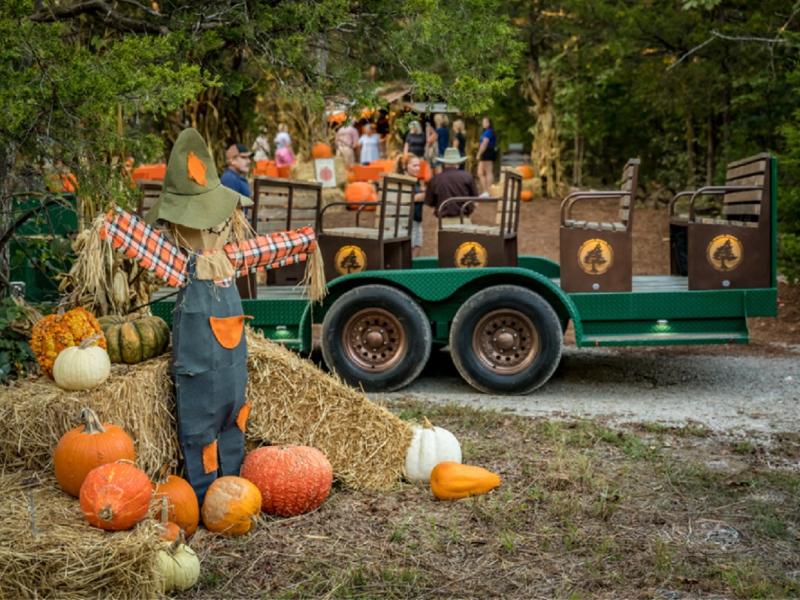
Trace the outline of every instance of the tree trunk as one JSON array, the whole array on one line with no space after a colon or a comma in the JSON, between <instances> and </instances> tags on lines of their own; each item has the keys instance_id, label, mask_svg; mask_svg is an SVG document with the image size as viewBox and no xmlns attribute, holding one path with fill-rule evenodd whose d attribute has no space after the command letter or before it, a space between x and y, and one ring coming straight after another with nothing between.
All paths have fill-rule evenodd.
<instances>
[{"instance_id":1,"label":"tree trunk","mask_svg":"<svg viewBox=\"0 0 800 600\"><path fill-rule=\"evenodd\" d=\"M0 234L6 233L7 228L13 224L12 204L12 183L10 175L14 152L12 147L5 145L0 145ZM0 246L0 298L4 298L9 293L10 271L10 245L6 243Z\"/></svg>"},{"instance_id":2,"label":"tree trunk","mask_svg":"<svg viewBox=\"0 0 800 600\"><path fill-rule=\"evenodd\" d=\"M686 148L687 156L687 185L690 189L695 186L696 167L695 144L695 134L693 122L690 114L687 114L685 121Z\"/></svg>"},{"instance_id":3,"label":"tree trunk","mask_svg":"<svg viewBox=\"0 0 800 600\"><path fill-rule=\"evenodd\" d=\"M706 163L706 185L712 185L714 181L716 162L716 139L717 135L715 115L713 113L709 115L707 134Z\"/></svg>"}]
</instances>

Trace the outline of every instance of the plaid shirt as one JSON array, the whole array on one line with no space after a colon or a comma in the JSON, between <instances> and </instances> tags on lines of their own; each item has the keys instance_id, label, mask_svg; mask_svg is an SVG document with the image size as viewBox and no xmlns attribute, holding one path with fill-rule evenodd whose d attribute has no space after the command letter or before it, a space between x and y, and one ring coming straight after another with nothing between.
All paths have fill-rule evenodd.
<instances>
[{"instance_id":1,"label":"plaid shirt","mask_svg":"<svg viewBox=\"0 0 800 600\"><path fill-rule=\"evenodd\" d=\"M113 212L108 212L100 232L101 239L108 239L114 248L163 280L168 286L181 287L187 283L188 257L161 233L145 223L140 217L118 208ZM234 266L237 277L260 269L275 269L307 260L310 253L316 250L316 235L312 227L304 227L297 230L263 235L237 243L231 241L222 248Z\"/></svg>"},{"instance_id":2,"label":"plaid shirt","mask_svg":"<svg viewBox=\"0 0 800 600\"><path fill-rule=\"evenodd\" d=\"M108 239L114 248L128 258L137 262L142 268L153 273L171 287L179 287L186 284L188 258L161 233L145 223L141 218L117 207L114 212L108 213L100 231L100 239Z\"/></svg>"},{"instance_id":3,"label":"plaid shirt","mask_svg":"<svg viewBox=\"0 0 800 600\"><path fill-rule=\"evenodd\" d=\"M237 243L232 242L225 245L223 249L236 270L238 277L259 269L273 269L291 265L306 260L309 254L317 249L316 236L313 228L307 226L296 230L263 235Z\"/></svg>"}]
</instances>

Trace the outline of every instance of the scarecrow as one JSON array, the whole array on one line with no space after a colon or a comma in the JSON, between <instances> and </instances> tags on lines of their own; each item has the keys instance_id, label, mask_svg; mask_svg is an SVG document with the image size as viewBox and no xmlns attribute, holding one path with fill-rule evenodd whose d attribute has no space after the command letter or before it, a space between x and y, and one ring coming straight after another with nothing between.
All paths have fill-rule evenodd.
<instances>
[{"instance_id":1,"label":"scarecrow","mask_svg":"<svg viewBox=\"0 0 800 600\"><path fill-rule=\"evenodd\" d=\"M311 227L238 240L236 233L245 222L237 205L250 205L252 201L221 185L210 152L196 129L186 129L178 137L169 158L162 195L148 212L145 221L119 208L106 216L101 233L116 249L157 275L168 285L180 288L173 315L171 371L174 381L178 435L188 480L193 487L201 506L208 486L220 475L238 475L244 452L244 430L250 407L245 401L247 378L247 353L242 304L235 282L236 277L258 269L286 266L312 257L310 267L318 272L315 233ZM157 221L163 223L170 238L150 226ZM313 272L312 289L320 281Z\"/></svg>"}]
</instances>

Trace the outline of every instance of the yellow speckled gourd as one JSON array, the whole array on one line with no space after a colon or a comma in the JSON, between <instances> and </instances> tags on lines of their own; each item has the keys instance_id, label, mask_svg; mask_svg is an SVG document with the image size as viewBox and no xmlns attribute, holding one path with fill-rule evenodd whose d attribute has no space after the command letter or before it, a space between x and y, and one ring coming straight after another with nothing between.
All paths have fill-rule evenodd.
<instances>
[{"instance_id":1,"label":"yellow speckled gourd","mask_svg":"<svg viewBox=\"0 0 800 600\"><path fill-rule=\"evenodd\" d=\"M30 345L39 365L45 373L51 376L56 357L65 348L79 345L82 341L96 334L100 336L95 345L106 350L106 340L99 323L95 316L81 306L72 310L59 314L52 314L44 317L35 324L32 330Z\"/></svg>"},{"instance_id":2,"label":"yellow speckled gourd","mask_svg":"<svg viewBox=\"0 0 800 600\"><path fill-rule=\"evenodd\" d=\"M450 461L445 461L436 465L431 472L430 481L430 487L436 498L443 500L454 500L485 493L501 485L501 479L499 475L481 467L466 465Z\"/></svg>"}]
</instances>

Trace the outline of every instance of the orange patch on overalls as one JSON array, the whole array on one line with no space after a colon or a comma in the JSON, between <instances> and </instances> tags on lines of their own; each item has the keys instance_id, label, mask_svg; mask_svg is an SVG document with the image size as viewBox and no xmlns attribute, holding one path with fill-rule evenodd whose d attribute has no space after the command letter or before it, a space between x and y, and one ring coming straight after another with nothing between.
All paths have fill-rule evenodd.
<instances>
[{"instance_id":1,"label":"orange patch on overalls","mask_svg":"<svg viewBox=\"0 0 800 600\"><path fill-rule=\"evenodd\" d=\"M223 318L215 317L209 317L210 326L215 337L222 347L228 349L233 349L237 347L240 342L244 329L244 325L245 315L227 317Z\"/></svg>"},{"instance_id":2,"label":"orange patch on overalls","mask_svg":"<svg viewBox=\"0 0 800 600\"><path fill-rule=\"evenodd\" d=\"M202 186L206 186L207 182L206 177L206 166L200 158L192 152L189 152L187 162L187 167L188 177L197 183Z\"/></svg>"},{"instance_id":3,"label":"orange patch on overalls","mask_svg":"<svg viewBox=\"0 0 800 600\"><path fill-rule=\"evenodd\" d=\"M246 402L240 409L237 415L236 419L236 423L239 429L244 433L246 428L246 423L250 413L251 407L251 402Z\"/></svg>"},{"instance_id":4,"label":"orange patch on overalls","mask_svg":"<svg viewBox=\"0 0 800 600\"><path fill-rule=\"evenodd\" d=\"M218 470L218 448L217 441L215 440L204 447L202 451L202 457L204 472L207 474L214 472Z\"/></svg>"}]
</instances>

